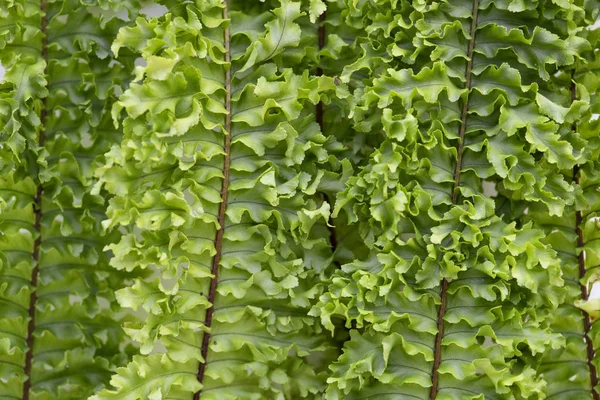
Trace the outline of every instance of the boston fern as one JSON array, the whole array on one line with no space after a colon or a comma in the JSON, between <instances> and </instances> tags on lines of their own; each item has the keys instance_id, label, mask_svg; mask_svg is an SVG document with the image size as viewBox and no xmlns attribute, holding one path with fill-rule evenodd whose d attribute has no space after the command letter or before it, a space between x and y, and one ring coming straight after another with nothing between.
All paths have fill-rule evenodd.
<instances>
[{"instance_id":1,"label":"boston fern","mask_svg":"<svg viewBox=\"0 0 600 400\"><path fill-rule=\"evenodd\" d=\"M600 37L598 0L59 0L0 0L0 62L4 71L0 87L0 399L39 400L417 399L426 400L599 399L600 300L589 294L600 275Z\"/></svg>"},{"instance_id":2,"label":"boston fern","mask_svg":"<svg viewBox=\"0 0 600 400\"><path fill-rule=\"evenodd\" d=\"M120 326L129 316L117 306L113 290L132 284L129 276L109 266L109 255L103 247L119 239L120 233L114 229L103 230L107 192L92 193L95 171L102 163L103 154L120 141L122 133L114 129L110 113L112 104L131 75L134 57L114 61L110 48L111 41L124 23L116 14L134 12L123 5L101 3L94 7L84 7L76 0L42 2L2 0L0 4L0 61L6 70L0 89L1 169L0 190L0 399L85 399L105 385L116 365L126 364L134 348Z\"/></svg>"}]
</instances>

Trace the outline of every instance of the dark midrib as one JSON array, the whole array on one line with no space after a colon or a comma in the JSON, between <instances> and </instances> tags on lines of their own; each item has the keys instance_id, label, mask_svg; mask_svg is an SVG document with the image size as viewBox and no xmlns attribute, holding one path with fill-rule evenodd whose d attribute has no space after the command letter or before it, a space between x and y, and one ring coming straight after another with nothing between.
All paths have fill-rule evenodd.
<instances>
[{"instance_id":1,"label":"dark midrib","mask_svg":"<svg viewBox=\"0 0 600 400\"><path fill-rule=\"evenodd\" d=\"M591 325L590 316L585 310L581 310L583 316L584 334L584 339L586 343L587 355L587 364L589 369L591 386L591 392L594 400L600 400L600 395L596 392L595 388L598 384L598 376L596 368L593 362L595 354L593 342L589 336ZM575 228L577 236L577 246L580 250L578 257L579 276L581 281L586 273L586 269L583 249L584 243L583 233L581 229L581 225L583 221L581 211L577 210L575 214ZM585 301L588 300L589 294L586 285L580 283L581 298ZM579 185L579 165L573 166L573 178L576 184ZM571 101L573 102L577 99L576 90L576 86L574 82L571 85ZM572 130L576 129L575 123Z\"/></svg>"},{"instance_id":2,"label":"dark midrib","mask_svg":"<svg viewBox=\"0 0 600 400\"><path fill-rule=\"evenodd\" d=\"M585 310L581 310L583 315L584 333L584 338L586 343L587 353L587 363L589 368L591 384L591 390L594 400L600 400L600 395L596 392L595 387L598 386L598 377L596 369L593 363L595 353L593 343L589 335L591 328L591 323L589 314ZM580 253L578 257L579 273L581 279L585 276L586 272L583 249L584 243L582 230L580 228L582 221L581 211L576 211L576 218L577 245L580 249ZM588 299L588 293L587 288L584 284L580 284L581 297L584 301ZM578 174L578 166L575 166L573 170L574 174ZM577 175L574 176L577 184L579 180Z\"/></svg>"},{"instance_id":3,"label":"dark midrib","mask_svg":"<svg viewBox=\"0 0 600 400\"><path fill-rule=\"evenodd\" d=\"M320 51L324 47L325 43L325 28L324 23L326 16L325 12L319 16L318 40L318 46ZM323 133L323 105L320 101L316 106L316 120L320 127ZM323 76L323 71L319 64L316 73L317 76Z\"/></svg>"},{"instance_id":4,"label":"dark midrib","mask_svg":"<svg viewBox=\"0 0 600 400\"><path fill-rule=\"evenodd\" d=\"M229 23L224 31L225 62L227 63L227 68L225 76L225 92L226 90L225 106L227 113L225 120L225 136L223 170L223 182L221 192L221 202L218 217L219 228L216 233L215 246L216 253L213 259L211 271L212 275L208 296L208 300L212 305L207 309L204 326L208 330L204 334L201 349L201 353L203 360L199 366L197 376L198 381L202 384L206 367L209 344L211 336L210 331L214 310L214 302L218 279L219 265L222 254L222 243L225 226L225 211L227 205L231 147L231 68ZM223 19L229 20L227 1L223 1L224 6L223 11ZM194 400L199 400L201 395L201 390L195 393Z\"/></svg>"},{"instance_id":5,"label":"dark midrib","mask_svg":"<svg viewBox=\"0 0 600 400\"><path fill-rule=\"evenodd\" d=\"M25 357L25 364L24 368L25 380L23 384L23 400L29 400L30 396L32 363L33 359L34 334L35 328L35 311L37 299L37 293L39 266L39 258L41 242L42 197L43 193L43 187L41 183L38 183L33 205L35 218L34 223L34 227L36 234L32 253L32 257L34 264L31 277L31 291L28 311L29 319L27 331L26 343L28 348ZM43 61L45 62L44 73L46 73L47 65L47 23L46 0L40 0L41 18L41 31L42 35L41 54ZM40 113L41 126L39 131L38 144L41 149L44 145L45 139L45 122L47 113L46 96L42 100L42 107Z\"/></svg>"},{"instance_id":6,"label":"dark midrib","mask_svg":"<svg viewBox=\"0 0 600 400\"><path fill-rule=\"evenodd\" d=\"M473 53L477 24L479 0L474 0L473 3L471 27L465 75L466 82L465 87L467 91L466 96L461 113L461 124L459 134L459 141L457 151L457 160L454 175L454 183L451 196L453 206L457 204L458 196L458 189L460 185L460 173L462 166L462 161L464 145L464 137L466 129L469 103L469 94L471 87L471 77L473 57ZM429 399L433 400L437 397L439 380L439 375L438 371L441 361L441 343L444 336L444 318L447 306L447 300L448 282L445 278L441 281L440 306L437 322L437 332L435 341L434 354L434 361L432 371L432 386Z\"/></svg>"},{"instance_id":7,"label":"dark midrib","mask_svg":"<svg viewBox=\"0 0 600 400\"><path fill-rule=\"evenodd\" d=\"M326 12L323 12L319 17L318 40L318 46L320 51L325 45L326 35L324 22L326 18ZM324 113L324 104L320 101L316 106L316 121L320 128L322 135L325 131L323 118ZM330 216L328 227L330 239L330 245L333 252L335 252L337 245L337 238L334 223L333 225L333 220ZM323 69L319 66L316 71L316 76L323 76ZM331 201L329 197L326 193L323 193L324 201L331 205Z\"/></svg>"}]
</instances>

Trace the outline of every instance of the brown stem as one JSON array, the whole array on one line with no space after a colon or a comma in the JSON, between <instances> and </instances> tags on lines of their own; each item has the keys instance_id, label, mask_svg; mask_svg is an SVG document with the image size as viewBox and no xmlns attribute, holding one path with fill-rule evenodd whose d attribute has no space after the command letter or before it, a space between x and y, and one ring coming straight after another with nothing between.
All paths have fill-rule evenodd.
<instances>
[{"instance_id":1,"label":"brown stem","mask_svg":"<svg viewBox=\"0 0 600 400\"><path fill-rule=\"evenodd\" d=\"M36 234L32 254L34 265L31 276L31 290L28 311L29 320L26 339L27 349L24 368L25 380L23 384L23 400L29 400L30 396L33 355L35 323L35 311L37 300L37 293L41 239L42 200L43 192L43 187L41 183L38 183L33 205L35 218L34 223L34 227ZM47 21L46 0L41 0L40 4L41 14L41 27L42 37L41 52L42 58L45 62L44 73L46 73L48 63L47 58ZM42 107L40 113L40 118L41 124L38 137L38 147L43 148L45 140L45 122L47 113L46 96L42 99Z\"/></svg>"},{"instance_id":2,"label":"brown stem","mask_svg":"<svg viewBox=\"0 0 600 400\"><path fill-rule=\"evenodd\" d=\"M320 15L319 19L318 38L318 42L319 50L323 48L325 44L325 28L324 23L326 16L325 12ZM321 132L324 132L323 113L323 105L320 101L316 106L316 121L319 125L321 129ZM317 69L316 74L318 76L323 76L323 71L320 65Z\"/></svg>"},{"instance_id":3,"label":"brown stem","mask_svg":"<svg viewBox=\"0 0 600 400\"><path fill-rule=\"evenodd\" d=\"M585 310L581 310L583 315L584 333L584 338L586 343L587 353L587 362L590 374L590 379L592 387L591 390L594 400L600 400L600 395L596 392L595 388L598 384L598 377L596 368L593 362L595 355L594 345L589 335L591 327L591 323L589 314ZM582 222L581 211L576 211L576 219L577 245L580 249L580 253L578 257L579 269L579 274L581 279L585 276L586 270L583 249L584 244L582 230L579 228ZM589 295L586 286L580 283L581 297L583 300L587 300ZM578 172L577 165L574 169L574 173ZM576 182L579 180L576 177Z\"/></svg>"},{"instance_id":4,"label":"brown stem","mask_svg":"<svg viewBox=\"0 0 600 400\"><path fill-rule=\"evenodd\" d=\"M589 335L591 325L590 316L585 310L581 310L583 316L584 334L584 339L586 343L587 353L587 362L590 374L591 388L591 392L594 400L600 400L600 395L596 392L595 388L598 384L598 376L596 368L593 362L595 354L593 343ZM577 247L579 248L578 263L580 281L584 278L586 274L585 257L583 248L585 244L581 227L583 220L581 211L577 210L575 214L575 226L577 237ZM589 296L588 290L586 285L580 283L581 298L585 301ZM576 184L579 185L579 165L575 165L573 169L573 178ZM571 87L571 99L573 103L576 99L576 86L573 80ZM576 129L575 123L572 130Z\"/></svg>"},{"instance_id":5,"label":"brown stem","mask_svg":"<svg viewBox=\"0 0 600 400\"><path fill-rule=\"evenodd\" d=\"M468 49L466 70L465 75L466 82L465 86L467 90L466 97L463 103L461 114L461 124L459 134L459 141L457 151L457 160L454 175L455 180L453 185L451 197L453 205L457 204L460 181L460 173L462 166L462 161L464 146L464 136L466 131L469 102L469 93L471 89L471 75L473 59L473 54L478 15L479 0L474 0L473 3L469 45ZM441 343L444 336L444 320L447 304L448 281L444 278L441 282L440 303L440 307L437 320L437 325L438 331L436 335L434 351L434 361L432 371L432 386L429 399L433 400L437 397L439 381L439 375L438 371L441 361Z\"/></svg>"},{"instance_id":6,"label":"brown stem","mask_svg":"<svg viewBox=\"0 0 600 400\"><path fill-rule=\"evenodd\" d=\"M230 41L229 24L224 30L225 63L227 63L225 77L225 92L226 90L225 106L227 113L225 119L225 135L223 173L223 182L221 192L221 203L219 209L218 219L219 227L216 234L215 245L216 254L214 256L211 270L212 276L208 296L208 300L212 305L207 309L204 326L207 330L204 334L201 349L201 355L203 359L199 366L197 377L198 381L202 384L205 372L210 338L210 331L214 310L214 303L219 272L219 265L222 254L222 245L225 223L225 212L227 205L229 177L231 144L231 72ZM228 7L226 0L224 0L223 19L229 19ZM200 400L201 391L194 394L194 400Z\"/></svg>"},{"instance_id":7,"label":"brown stem","mask_svg":"<svg viewBox=\"0 0 600 400\"><path fill-rule=\"evenodd\" d=\"M324 22L326 18L326 12L323 12L319 17L318 40L318 46L320 50L325 46L326 36L325 27ZM319 102L316 106L316 121L318 124L322 133L325 133L324 126L324 122L323 118L324 110L323 103ZM329 233L330 239L330 244L333 251L337 248L337 240L335 228L332 222L331 217L328 226ZM323 76L323 69L319 66L316 71L316 76ZM324 199L327 203L331 204L330 198L327 194L323 193Z\"/></svg>"}]
</instances>

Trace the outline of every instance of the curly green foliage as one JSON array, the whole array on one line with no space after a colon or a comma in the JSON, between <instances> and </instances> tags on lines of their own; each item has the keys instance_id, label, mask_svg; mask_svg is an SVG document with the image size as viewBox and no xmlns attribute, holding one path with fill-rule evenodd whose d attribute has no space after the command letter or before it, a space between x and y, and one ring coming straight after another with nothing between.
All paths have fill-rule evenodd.
<instances>
[{"instance_id":1,"label":"curly green foliage","mask_svg":"<svg viewBox=\"0 0 600 400\"><path fill-rule=\"evenodd\" d=\"M319 53L319 61L318 65L324 75L335 77L337 95L333 102L324 109L324 130L327 135L335 137L345 147L345 151L340 156L348 159L353 165L362 164L379 141L376 132L370 130L358 131L351 123L350 114L355 98L359 98L369 77L369 74L357 74L350 80L344 80L347 66L355 65L363 55L362 49L364 37L359 28L353 25L348 14L348 8L342 0L327 0L327 11L322 16L319 26L322 30L323 45Z\"/></svg>"},{"instance_id":2,"label":"curly green foliage","mask_svg":"<svg viewBox=\"0 0 600 400\"><path fill-rule=\"evenodd\" d=\"M159 398L246 399L318 398L325 387L325 369L335 351L318 320L306 313L323 289L321 274L332 264L326 224L330 209L318 193L329 184L320 165L328 162L330 142L321 133L312 111L319 101L327 102L334 89L333 79L296 73L285 65L288 52L297 53L303 33L296 20L302 17L300 2L281 0L277 8L246 1L197 0L180 3L162 2L171 10L165 16L148 20L139 18L134 26L121 30L113 48L116 53L127 47L140 53L147 63L137 70L140 83L132 84L114 108L114 116L119 119L124 110L125 137L107 153L105 166L99 172L102 185L115 196L110 202L106 227L123 226L130 232L109 247L115 255L110 264L118 270L143 270L152 273L116 293L121 306L145 311L145 319L126 324L126 332L141 345L141 353L112 379L113 389L100 392L94 400Z\"/></svg>"},{"instance_id":3,"label":"curly green foliage","mask_svg":"<svg viewBox=\"0 0 600 400\"><path fill-rule=\"evenodd\" d=\"M345 182L353 173L354 168L365 160L373 148L371 142L377 142L369 132L359 132L355 130L349 117L356 85L363 85L357 80L348 84L341 82L340 77L345 65L353 63L358 57L356 41L360 36L357 30L345 23L347 8L342 1L334 0L325 2L304 0L302 4L307 14L298 20L303 32L300 46L307 49L302 63L296 64L295 70L300 71L308 69L316 75L333 77L336 95L326 104L320 102L315 109L315 119L320 126L323 133L332 143L329 153L328 167L324 177L328 182L321 187L325 201L334 207L336 195L344 189ZM348 227L342 215L340 218L330 219L329 224L331 245L334 251L334 264L336 269L340 264L351 261L366 250L360 237L354 229Z\"/></svg>"},{"instance_id":4,"label":"curly green foliage","mask_svg":"<svg viewBox=\"0 0 600 400\"><path fill-rule=\"evenodd\" d=\"M594 380L594 372L596 377L596 384L600 379L600 358L597 353L600 343L600 326L597 322L600 317L600 301L596 299L586 299L593 285L600 281L599 269L600 265L600 198L598 190L600 186L600 138L598 134L600 130L600 122L597 117L600 112L600 51L600 29L596 29L593 33L594 51L593 62L588 63L587 68L583 68L578 80L585 87L592 92L590 114L594 116L590 119L585 119L577 125L577 130L586 143L585 149L589 152L587 158L590 160L580 167L577 176L584 198L582 205L579 229L581 233L581 239L576 250L580 257L582 252L584 261L582 271L586 271L580 279L580 283L587 290L579 292L584 296L575 301L575 305L579 307L591 317L590 328L586 331L590 342L587 346L595 351L590 360L589 354L587 361L592 364L594 368L590 368L590 379ZM561 368L563 374L559 382L564 382L568 368ZM600 388L597 384L593 389L596 393L600 393ZM576 326L580 329L581 325L572 324L570 329ZM590 8L597 11L600 7ZM573 310L569 309L571 316L573 315ZM579 349L581 344L576 342ZM581 334L581 329L576 332Z\"/></svg>"},{"instance_id":5,"label":"curly green foliage","mask_svg":"<svg viewBox=\"0 0 600 400\"><path fill-rule=\"evenodd\" d=\"M105 1L95 7L83 6L76 0L39 2L7 0L0 6L0 60L7 71L0 88L0 171L0 357L0 398L31 399L83 399L107 385L112 372L119 365L126 363L132 347L120 325L124 314L118 310L113 290L127 284L126 276L110 268L104 246L120 236L114 229L101 236L105 206L104 195L90 194L95 179L93 171L105 152L121 133L112 126L110 115L112 104L126 82L133 67L133 59L116 62L110 55L110 45L123 21L115 17L121 7ZM136 7L133 1L126 4L127 10Z\"/></svg>"},{"instance_id":6,"label":"curly green foliage","mask_svg":"<svg viewBox=\"0 0 600 400\"><path fill-rule=\"evenodd\" d=\"M537 359L529 361L548 382L547 397L558 400L577 399L598 399L600 395L597 389L599 360L595 353L599 346L598 325L592 321L599 316L600 304L598 300L587 300L593 284L598 281L598 267L600 263L600 229L598 222L600 176L598 172L600 152L599 122L594 116L600 109L598 98L600 79L598 75L598 42L600 30L579 30L578 34L591 42L593 51L586 52L585 59L555 75L549 85L555 98L563 105L571 104L571 109L582 110L579 114L566 113L568 107L557 111L557 115L564 114L564 125L560 131L561 137L581 150L578 154L577 163L571 170L555 171L564 179L573 181L578 198L575 205L571 206L560 216L551 216L537 205L510 198L510 194L502 190L513 211L511 218L517 218L523 221L531 221L546 232L545 242L557 251L565 284L562 288L564 299L558 310L550 315L553 330L563 336L566 343L565 347L547 352ZM584 4L574 20L573 25L593 24L597 18L600 2L591 2Z\"/></svg>"},{"instance_id":7,"label":"curly green foliage","mask_svg":"<svg viewBox=\"0 0 600 400\"><path fill-rule=\"evenodd\" d=\"M347 67L349 80L356 70L369 72L373 77L353 111L357 129L383 130L384 138L360 172L349 180L346 189L338 198L334 215L343 213L356 227L371 250L369 257L344 265L314 311L332 329L331 318L343 315L355 327L340 359L333 364L328 395L330 399L389 398L441 399L516 399L545 397L546 381L526 360L563 344L561 336L551 331L545 318L565 296L556 252L543 242L545 233L531 225L502 220L502 207L483 191L484 181L493 181L514 199L536 203L550 215L561 215L576 199L575 184L558 172L573 167L580 156L582 141L563 137L573 120L582 115L583 107L550 92L556 71L574 66L590 43L577 33L583 28L581 7L567 2L467 1L378 1L365 2L347 1L349 12L364 27L365 43L371 38L405 38L377 48L383 56L373 57L365 45L362 65Z\"/></svg>"},{"instance_id":8,"label":"curly green foliage","mask_svg":"<svg viewBox=\"0 0 600 400\"><path fill-rule=\"evenodd\" d=\"M8 70L0 86L0 398L28 400L263 399L421 399L437 400L599 399L598 367L600 300L589 300L589 290L600 278L600 148L599 53L600 29L590 29L600 15L599 0L161 0L168 13L159 18L135 17L148 2L139 0L0 0L0 62Z\"/></svg>"}]
</instances>

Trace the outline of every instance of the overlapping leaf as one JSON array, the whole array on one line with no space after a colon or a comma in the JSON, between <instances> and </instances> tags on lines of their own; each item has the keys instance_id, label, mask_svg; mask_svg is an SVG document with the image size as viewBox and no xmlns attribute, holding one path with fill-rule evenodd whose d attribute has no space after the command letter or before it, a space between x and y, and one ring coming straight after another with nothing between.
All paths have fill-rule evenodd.
<instances>
[{"instance_id":1,"label":"overlapping leaf","mask_svg":"<svg viewBox=\"0 0 600 400\"><path fill-rule=\"evenodd\" d=\"M598 124L594 116L598 111L598 93L599 82L597 72L598 31L586 29L578 32L578 36L590 41L593 50L584 54L586 61L582 60L566 69L563 75L554 76L548 84L548 91L554 99L561 99L564 105L571 103L570 107L553 107L552 114L557 122L564 122L558 132L563 140L574 143L574 148L580 148L580 155L577 159L577 164L570 169L556 172L562 179L573 182L578 196L576 203L559 216L549 216L543 209L518 199L509 198L513 209L520 210L527 206L527 211L520 215L521 220L532 221L546 232L545 242L557 251L565 284L563 290L564 300L558 310L550 316L553 330L563 336L566 343L565 347L547 353L536 359L538 372L548 381L547 396L556 399L596 399L598 395L597 388L593 387L598 381L596 349L599 345L595 320L598 314L598 300L588 300L590 292L596 279L599 260L596 242L600 236L597 223L598 195ZM577 15L576 20L580 25L593 24L596 18L598 4L589 3ZM573 114L582 116L573 119Z\"/></svg>"},{"instance_id":2,"label":"overlapping leaf","mask_svg":"<svg viewBox=\"0 0 600 400\"><path fill-rule=\"evenodd\" d=\"M126 47L140 52L148 64L138 69L139 83L133 84L116 105L114 115L125 113L123 142L108 152L105 165L100 171L101 184L116 196L111 200L106 227L125 226L129 233L109 247L115 255L111 265L120 270L148 270L150 275L116 294L121 305L145 311L145 320L126 324L126 332L141 345L141 355L112 379L114 389L101 392L94 399L192 398L198 390L202 399L316 398L325 388L325 368L335 351L317 319L306 314L322 290L321 275L331 265L331 250L326 236L329 207L318 193L328 184L319 165L328 161L328 149L333 144L322 135L311 110L334 89L333 79L295 72L273 62L282 59L302 41L302 32L296 21L302 14L299 2L283 1L270 14L267 7L234 2L227 5L218 0L189 2L175 7L163 17L136 21L136 25L122 30L112 49L119 53ZM219 257L218 275L212 272L213 257ZM220 225L221 203L227 193L223 221ZM203 352L204 336L210 333L210 340ZM211 281L216 287L214 299L210 294ZM212 320L206 318L211 307L215 308Z\"/></svg>"},{"instance_id":3,"label":"overlapping leaf","mask_svg":"<svg viewBox=\"0 0 600 400\"><path fill-rule=\"evenodd\" d=\"M547 382L523 361L531 354L537 355L561 346L561 337L550 330L545 318L561 302L563 282L554 251L542 241L544 233L530 224L518 224L503 219L504 208L482 189L490 180L513 198L536 203L550 215L560 215L575 202L576 190L571 182L555 172L573 166L581 156L582 142L576 137L564 137L564 125L583 113L581 104L570 104L547 90L557 67L564 68L576 62L589 44L577 35L575 25L565 29L549 20L567 20L581 12L577 6L545 3L521 9L515 5L484 1L393 2L349 2L349 12L365 29L365 42L377 43L381 56L364 46L364 64L355 68L367 70L372 78L354 109L355 127L366 130L382 130L385 135L363 169L349 180L334 213L346 214L371 250L369 256L343 266L314 312L320 315L324 324L333 330L332 319L342 316L355 327L340 359L333 365L328 394L329 398L417 398L422 399L543 398ZM539 18L539 26L520 25L515 21ZM442 317L443 335L437 332ZM394 46L402 41L402 52Z\"/></svg>"},{"instance_id":4,"label":"overlapping leaf","mask_svg":"<svg viewBox=\"0 0 600 400\"><path fill-rule=\"evenodd\" d=\"M120 325L124 315L116 306L113 290L127 284L127 277L110 269L103 246L120 235L112 230L103 235L101 224L105 208L105 196L92 195L93 173L99 159L121 133L112 126L110 110L113 101L127 83L133 61L130 57L117 64L110 55L110 43L124 21L115 17L107 3L95 9L86 7L75 1L50 1L37 3L29 1L5 1L0 8L0 40L1 62L7 71L0 89L0 120L2 177L0 181L0 366L0 397L25 399L24 388L30 387L26 399L83 399L107 385L113 370L127 361L131 347ZM136 9L136 2L127 2L125 11ZM25 364L28 351L33 359L30 367ZM34 272L38 270L36 287L32 285ZM34 347L28 349L28 336ZM33 316L32 330L27 326Z\"/></svg>"}]
</instances>

